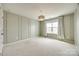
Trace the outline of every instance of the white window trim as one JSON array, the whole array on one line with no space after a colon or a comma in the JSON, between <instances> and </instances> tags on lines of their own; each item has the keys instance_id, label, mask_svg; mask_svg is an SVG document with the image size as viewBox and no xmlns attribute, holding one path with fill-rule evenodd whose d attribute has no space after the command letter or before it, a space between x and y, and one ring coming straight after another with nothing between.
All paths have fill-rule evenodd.
<instances>
[{"instance_id":1,"label":"white window trim","mask_svg":"<svg viewBox=\"0 0 79 59\"><path fill-rule=\"evenodd\" d=\"M46 21L46 25L48 23L50 23L58 22L58 19L56 19L54 20ZM52 33L54 32L48 33L47 30L47 25L46 27L46 34L56 34L57 35L59 33Z\"/></svg>"}]
</instances>

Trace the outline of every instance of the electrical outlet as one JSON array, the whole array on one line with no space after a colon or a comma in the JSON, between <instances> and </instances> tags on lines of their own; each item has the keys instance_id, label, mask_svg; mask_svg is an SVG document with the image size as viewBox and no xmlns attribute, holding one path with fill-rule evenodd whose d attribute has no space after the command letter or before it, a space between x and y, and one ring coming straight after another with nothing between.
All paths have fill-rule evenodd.
<instances>
[{"instance_id":1,"label":"electrical outlet","mask_svg":"<svg viewBox=\"0 0 79 59\"><path fill-rule=\"evenodd\" d=\"M4 33L1 33L2 36Z\"/></svg>"}]
</instances>

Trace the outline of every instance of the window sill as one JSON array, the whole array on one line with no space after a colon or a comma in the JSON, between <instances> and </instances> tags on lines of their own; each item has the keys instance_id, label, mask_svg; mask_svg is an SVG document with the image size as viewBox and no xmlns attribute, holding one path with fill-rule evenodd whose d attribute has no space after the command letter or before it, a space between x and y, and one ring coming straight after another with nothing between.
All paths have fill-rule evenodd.
<instances>
[{"instance_id":1,"label":"window sill","mask_svg":"<svg viewBox=\"0 0 79 59\"><path fill-rule=\"evenodd\" d=\"M45 33L47 34L56 35L58 34L52 33Z\"/></svg>"}]
</instances>

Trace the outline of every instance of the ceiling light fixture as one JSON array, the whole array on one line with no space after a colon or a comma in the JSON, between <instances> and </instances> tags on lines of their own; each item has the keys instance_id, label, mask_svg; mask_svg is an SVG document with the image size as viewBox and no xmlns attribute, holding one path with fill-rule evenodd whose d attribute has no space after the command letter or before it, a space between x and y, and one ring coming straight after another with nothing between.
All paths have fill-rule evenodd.
<instances>
[{"instance_id":1,"label":"ceiling light fixture","mask_svg":"<svg viewBox=\"0 0 79 59\"><path fill-rule=\"evenodd\" d=\"M45 18L45 16L41 14L42 15L38 16L39 21L43 21ZM42 13L42 10L40 10L40 13Z\"/></svg>"}]
</instances>

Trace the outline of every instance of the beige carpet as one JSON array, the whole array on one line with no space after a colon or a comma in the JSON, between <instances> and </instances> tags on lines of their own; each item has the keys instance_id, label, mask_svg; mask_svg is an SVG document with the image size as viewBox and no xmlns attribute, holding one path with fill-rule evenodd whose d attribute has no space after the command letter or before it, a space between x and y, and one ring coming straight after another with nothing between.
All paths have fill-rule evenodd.
<instances>
[{"instance_id":1,"label":"beige carpet","mask_svg":"<svg viewBox=\"0 0 79 59\"><path fill-rule=\"evenodd\" d=\"M12 45L5 46L3 51L3 55L10 56L76 56L77 55L76 50L74 46L75 45L70 44L60 41L54 39L42 38L32 38L32 39L21 41L23 42L16 43Z\"/></svg>"}]
</instances>

